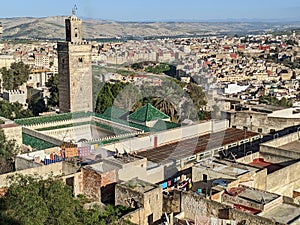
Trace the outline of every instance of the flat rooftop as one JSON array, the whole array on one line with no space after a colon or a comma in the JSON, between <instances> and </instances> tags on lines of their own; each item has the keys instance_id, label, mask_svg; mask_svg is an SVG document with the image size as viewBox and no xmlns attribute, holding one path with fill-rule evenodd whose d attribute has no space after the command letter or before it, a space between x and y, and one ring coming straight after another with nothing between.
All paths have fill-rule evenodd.
<instances>
[{"instance_id":1,"label":"flat rooftop","mask_svg":"<svg viewBox=\"0 0 300 225\"><path fill-rule=\"evenodd\" d=\"M223 194L223 202L226 203L233 204L234 208L235 208L241 211L247 212L252 214L256 214L262 212L265 207L269 204L274 204L274 200L276 205L276 199L282 198L279 195L252 188L244 186L239 185L238 187L233 187L227 190L228 191Z\"/></svg>"},{"instance_id":2,"label":"flat rooftop","mask_svg":"<svg viewBox=\"0 0 300 225\"><path fill-rule=\"evenodd\" d=\"M279 196L279 195L263 191L256 189L249 188L244 186L240 186L238 187L234 187L229 189L228 192L231 196L238 196L238 197L246 200L249 201L261 204L266 204L271 202L281 196Z\"/></svg>"},{"instance_id":3,"label":"flat rooftop","mask_svg":"<svg viewBox=\"0 0 300 225\"><path fill-rule=\"evenodd\" d=\"M267 169L267 173L269 174L278 170L284 167L284 166L278 164L274 164L270 162L265 161L263 158L255 158L257 159L253 159L253 161L248 164L257 168L265 168Z\"/></svg>"},{"instance_id":4,"label":"flat rooftop","mask_svg":"<svg viewBox=\"0 0 300 225\"><path fill-rule=\"evenodd\" d=\"M252 110L253 111L260 111L268 113L272 113L272 112L280 110L285 109L285 107L277 106L262 104L258 104L260 105L253 105L249 106Z\"/></svg>"},{"instance_id":5,"label":"flat rooftop","mask_svg":"<svg viewBox=\"0 0 300 225\"><path fill-rule=\"evenodd\" d=\"M233 143L246 139L259 135L258 133L254 132L241 130L241 129L230 128L225 130L218 132L202 135L201 136L167 144L159 147L148 150L142 151L137 154L146 158L151 161L156 162L161 162L167 160L174 161L178 160L203 152L210 150Z\"/></svg>"},{"instance_id":6,"label":"flat rooftop","mask_svg":"<svg viewBox=\"0 0 300 225\"><path fill-rule=\"evenodd\" d=\"M104 159L104 161L121 167L126 164L138 161L145 159L144 158L134 155L126 154L128 155L122 155L115 157L111 157Z\"/></svg>"},{"instance_id":7,"label":"flat rooftop","mask_svg":"<svg viewBox=\"0 0 300 225\"><path fill-rule=\"evenodd\" d=\"M273 208L267 211L264 211L258 215L266 218L273 219L278 222L286 224L299 225L300 223L300 207L295 205L288 204L282 203L284 204L279 204Z\"/></svg>"},{"instance_id":8,"label":"flat rooftop","mask_svg":"<svg viewBox=\"0 0 300 225\"><path fill-rule=\"evenodd\" d=\"M204 167L209 170L212 171L224 174L225 175L231 176L236 178L237 177L251 171L256 171L257 169L253 167L237 163L235 163L223 160L203 160L194 166L199 167Z\"/></svg>"},{"instance_id":9,"label":"flat rooftop","mask_svg":"<svg viewBox=\"0 0 300 225\"><path fill-rule=\"evenodd\" d=\"M283 109L275 111L267 116L270 117L274 117L287 118L291 119L292 118L300 118L300 113L299 108L285 108L287 109Z\"/></svg>"},{"instance_id":10,"label":"flat rooftop","mask_svg":"<svg viewBox=\"0 0 300 225\"><path fill-rule=\"evenodd\" d=\"M294 141L284 145L279 146L278 148L290 151L299 152L300 152L300 141L298 140L296 141Z\"/></svg>"},{"instance_id":11,"label":"flat rooftop","mask_svg":"<svg viewBox=\"0 0 300 225\"><path fill-rule=\"evenodd\" d=\"M126 155L128 156L123 156L115 157L111 156L107 158L101 160L103 160L103 161L93 164L87 166L92 169L94 169L93 170L101 173L104 172L104 173L112 170L117 170L122 168L123 166L124 165L141 160L143 160L143 158L136 156Z\"/></svg>"},{"instance_id":12,"label":"flat rooftop","mask_svg":"<svg viewBox=\"0 0 300 225\"><path fill-rule=\"evenodd\" d=\"M158 185L152 184L148 182L135 178L125 182L123 182L120 184L119 185L125 186L130 188L136 191L143 193L145 193L159 187Z\"/></svg>"}]
</instances>

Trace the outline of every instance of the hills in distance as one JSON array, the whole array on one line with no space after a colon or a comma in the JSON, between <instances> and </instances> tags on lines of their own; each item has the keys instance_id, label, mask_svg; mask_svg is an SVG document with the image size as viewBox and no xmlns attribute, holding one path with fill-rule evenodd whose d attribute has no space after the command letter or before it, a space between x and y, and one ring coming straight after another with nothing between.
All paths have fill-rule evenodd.
<instances>
[{"instance_id":1,"label":"hills in distance","mask_svg":"<svg viewBox=\"0 0 300 225\"><path fill-rule=\"evenodd\" d=\"M290 22L286 21L280 22L261 22L245 20L241 22L231 22L227 21L215 22L192 22L188 21L182 22L177 21L173 22L122 22L94 19L83 19L83 30L84 38L88 40L109 39L119 37L145 37L149 38L162 37L200 36L205 35L243 34L251 34L267 32L272 32L285 31L295 29L299 30L300 26L300 22ZM3 26L3 39L34 39L63 40L65 37L64 20L68 16L54 16L56 17L33 18L29 17L7 18L0 18Z\"/></svg>"}]
</instances>

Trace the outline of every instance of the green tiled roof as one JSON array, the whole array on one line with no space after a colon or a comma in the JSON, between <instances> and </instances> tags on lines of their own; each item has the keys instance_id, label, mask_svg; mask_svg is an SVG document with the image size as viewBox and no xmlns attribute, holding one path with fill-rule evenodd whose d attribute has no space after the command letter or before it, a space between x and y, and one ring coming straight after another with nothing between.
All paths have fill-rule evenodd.
<instances>
[{"instance_id":1,"label":"green tiled roof","mask_svg":"<svg viewBox=\"0 0 300 225\"><path fill-rule=\"evenodd\" d=\"M99 118L108 120L114 122L129 126L133 128L134 128L145 131L145 132L149 132L150 130L148 126L147 128L147 126L134 123L126 121L126 120L115 118L113 118L109 116L105 116L102 114L94 113L93 116Z\"/></svg>"},{"instance_id":2,"label":"green tiled roof","mask_svg":"<svg viewBox=\"0 0 300 225\"><path fill-rule=\"evenodd\" d=\"M153 106L149 103L148 103L133 113L128 116L129 120L134 121L142 122L146 122L153 121L159 119L167 119L170 117Z\"/></svg>"},{"instance_id":3,"label":"green tiled roof","mask_svg":"<svg viewBox=\"0 0 300 225\"><path fill-rule=\"evenodd\" d=\"M152 128L153 129L157 131L161 131L170 129L179 127L181 126L180 124L168 121L158 120Z\"/></svg>"},{"instance_id":4,"label":"green tiled roof","mask_svg":"<svg viewBox=\"0 0 300 225\"><path fill-rule=\"evenodd\" d=\"M53 147L56 146L53 144L38 138L32 136L24 133L22 133L22 136L23 144L28 145L29 145L33 148L37 150L41 150Z\"/></svg>"},{"instance_id":5,"label":"green tiled roof","mask_svg":"<svg viewBox=\"0 0 300 225\"><path fill-rule=\"evenodd\" d=\"M16 123L22 125L32 125L46 123L60 121L66 120L75 119L81 118L88 117L93 114L90 112L75 112L73 113L67 113L50 115L44 116L32 117L28 118L20 119L15 120Z\"/></svg>"},{"instance_id":6,"label":"green tiled roof","mask_svg":"<svg viewBox=\"0 0 300 225\"><path fill-rule=\"evenodd\" d=\"M102 115L113 118L117 118L118 119L122 117L123 116L128 113L128 111L114 106L110 106L112 107L108 107Z\"/></svg>"}]
</instances>

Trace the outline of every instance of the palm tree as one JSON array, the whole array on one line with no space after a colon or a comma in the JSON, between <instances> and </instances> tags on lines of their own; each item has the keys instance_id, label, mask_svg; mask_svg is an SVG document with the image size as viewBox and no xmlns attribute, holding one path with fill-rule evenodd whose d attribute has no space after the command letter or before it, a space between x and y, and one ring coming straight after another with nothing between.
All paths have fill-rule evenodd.
<instances>
[{"instance_id":1,"label":"palm tree","mask_svg":"<svg viewBox=\"0 0 300 225\"><path fill-rule=\"evenodd\" d=\"M158 97L154 97L156 98L152 98L151 102L154 107L155 107L170 117L172 121L177 121L176 115L177 111L174 105L169 101L165 99Z\"/></svg>"}]
</instances>

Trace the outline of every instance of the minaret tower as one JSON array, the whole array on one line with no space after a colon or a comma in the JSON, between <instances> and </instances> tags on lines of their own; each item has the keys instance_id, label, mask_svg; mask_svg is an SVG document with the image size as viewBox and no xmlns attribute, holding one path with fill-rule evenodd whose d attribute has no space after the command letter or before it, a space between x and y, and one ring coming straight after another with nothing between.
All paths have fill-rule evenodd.
<instances>
[{"instance_id":1,"label":"minaret tower","mask_svg":"<svg viewBox=\"0 0 300 225\"><path fill-rule=\"evenodd\" d=\"M72 16L71 16L65 20L66 36L66 42L58 42L57 50L58 52L58 69L59 87L58 85L59 93L59 106L60 112L66 112L93 111L92 102L92 78L91 55L92 49L91 44L82 40L82 20L75 15L76 5L72 11Z\"/></svg>"}]
</instances>

